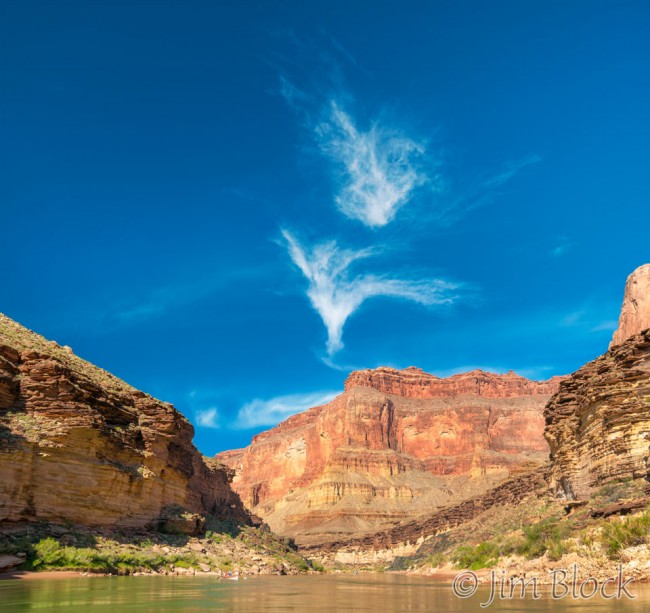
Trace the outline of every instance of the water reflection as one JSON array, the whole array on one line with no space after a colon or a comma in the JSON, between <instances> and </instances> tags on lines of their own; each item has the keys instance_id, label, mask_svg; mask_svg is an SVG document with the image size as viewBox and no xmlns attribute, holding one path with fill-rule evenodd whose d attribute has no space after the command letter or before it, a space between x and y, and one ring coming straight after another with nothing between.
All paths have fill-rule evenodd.
<instances>
[{"instance_id":1,"label":"water reflection","mask_svg":"<svg viewBox=\"0 0 650 613\"><path fill-rule=\"evenodd\" d=\"M453 595L449 584L422 578L388 575L340 575L289 577L263 577L235 582L223 582L211 577L113 577L19 580L0 581L0 611L10 613L22 611L65 611L85 613L106 610L151 612L172 611L196 612L201 611L228 611L234 613L257 613L293 611L311 613L321 612L388 613L443 611L453 613L467 613L471 611L503 611L593 613L615 609L624 613L639 613L650 610L650 586L634 585L631 591L637 596L636 600L605 601L599 598L587 601L553 600L545 591L540 600L495 601L488 609L481 609L478 604L488 599L488 590L481 589L473 598L462 600Z\"/></svg>"}]
</instances>

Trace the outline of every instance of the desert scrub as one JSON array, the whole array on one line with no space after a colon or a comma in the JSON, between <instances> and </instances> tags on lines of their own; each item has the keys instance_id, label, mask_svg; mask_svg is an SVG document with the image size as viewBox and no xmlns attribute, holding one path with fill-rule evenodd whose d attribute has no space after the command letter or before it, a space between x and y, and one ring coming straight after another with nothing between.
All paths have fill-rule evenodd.
<instances>
[{"instance_id":1,"label":"desert scrub","mask_svg":"<svg viewBox=\"0 0 650 613\"><path fill-rule=\"evenodd\" d=\"M596 531L592 526L591 528L581 531L578 538L578 543L588 551L593 551L599 547L599 541L597 537Z\"/></svg>"},{"instance_id":2,"label":"desert scrub","mask_svg":"<svg viewBox=\"0 0 650 613\"><path fill-rule=\"evenodd\" d=\"M499 559L499 553L498 548L495 543L488 541L475 546L459 546L452 555L452 560L458 568L473 570L477 570L495 565Z\"/></svg>"},{"instance_id":3,"label":"desert scrub","mask_svg":"<svg viewBox=\"0 0 650 613\"><path fill-rule=\"evenodd\" d=\"M99 549L84 547L63 547L55 538L48 537L34 544L28 556L26 567L35 570L70 569L94 572L103 572L125 574L137 571L149 570L158 571L167 567L171 564L177 567L192 568L196 566L197 562L194 556L164 556L151 551L135 551L119 549Z\"/></svg>"},{"instance_id":4,"label":"desert scrub","mask_svg":"<svg viewBox=\"0 0 650 613\"><path fill-rule=\"evenodd\" d=\"M229 559L224 559L217 563L218 568L222 571L227 572L231 571L233 568L233 564L231 560Z\"/></svg>"},{"instance_id":5,"label":"desert scrub","mask_svg":"<svg viewBox=\"0 0 650 613\"><path fill-rule=\"evenodd\" d=\"M322 573L326 572L326 569L324 565L316 560L308 560L310 565L313 570L317 572Z\"/></svg>"},{"instance_id":6,"label":"desert scrub","mask_svg":"<svg viewBox=\"0 0 650 613\"><path fill-rule=\"evenodd\" d=\"M427 557L423 562L424 565L429 566L435 568L439 567L444 564L446 560L445 555L441 552L437 552Z\"/></svg>"},{"instance_id":7,"label":"desert scrub","mask_svg":"<svg viewBox=\"0 0 650 613\"><path fill-rule=\"evenodd\" d=\"M297 555L288 555L286 558L287 562L291 564L302 572L306 572L313 569L313 564L308 562L305 558Z\"/></svg>"},{"instance_id":8,"label":"desert scrub","mask_svg":"<svg viewBox=\"0 0 650 613\"><path fill-rule=\"evenodd\" d=\"M207 516L205 525L206 533L211 535L216 534L223 536L227 536L234 538L240 535L247 527L231 520L218 520L211 516Z\"/></svg>"},{"instance_id":9,"label":"desert scrub","mask_svg":"<svg viewBox=\"0 0 650 613\"><path fill-rule=\"evenodd\" d=\"M639 480L626 479L609 483L600 488L596 493L594 498L600 503L615 503L625 499L644 495L643 489L646 483Z\"/></svg>"},{"instance_id":10,"label":"desert scrub","mask_svg":"<svg viewBox=\"0 0 650 613\"><path fill-rule=\"evenodd\" d=\"M181 559L176 560L173 564L174 567L178 568L193 569L198 568L198 561L189 559Z\"/></svg>"},{"instance_id":11,"label":"desert scrub","mask_svg":"<svg viewBox=\"0 0 650 613\"><path fill-rule=\"evenodd\" d=\"M529 559L537 558L547 554L550 560L557 560L570 550L568 538L571 530L569 523L555 518L548 518L537 523L522 527L523 537L517 534L507 535L483 542L475 546L462 545L453 552L451 558L456 567L474 570L491 567L498 563L499 558L515 554L521 555Z\"/></svg>"},{"instance_id":12,"label":"desert scrub","mask_svg":"<svg viewBox=\"0 0 650 613\"><path fill-rule=\"evenodd\" d=\"M547 554L551 560L558 560L566 553L568 553L570 548L567 540L570 535L571 527L567 521L562 522L555 518L550 518L522 528L525 539L523 543L518 547L517 552L529 559L537 558Z\"/></svg>"},{"instance_id":13,"label":"desert scrub","mask_svg":"<svg viewBox=\"0 0 650 613\"><path fill-rule=\"evenodd\" d=\"M626 548L647 543L650 529L650 510L646 510L645 512L639 515L610 520L604 525L601 534L601 543L611 559L615 559L621 551Z\"/></svg>"},{"instance_id":14,"label":"desert scrub","mask_svg":"<svg viewBox=\"0 0 650 613\"><path fill-rule=\"evenodd\" d=\"M451 559L458 568L466 568L470 570L477 570L493 566L499 562L499 558L517 553L524 547L525 542L519 537L514 535L497 538L483 542L476 546L460 546L452 554ZM441 560L435 565L439 565L444 559L443 554L434 554L432 561Z\"/></svg>"}]
</instances>

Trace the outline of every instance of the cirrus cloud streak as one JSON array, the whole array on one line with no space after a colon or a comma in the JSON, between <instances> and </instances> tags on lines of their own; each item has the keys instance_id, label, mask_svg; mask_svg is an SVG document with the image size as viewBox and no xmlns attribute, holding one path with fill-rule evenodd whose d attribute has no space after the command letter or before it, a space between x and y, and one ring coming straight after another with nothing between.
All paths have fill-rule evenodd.
<instances>
[{"instance_id":1,"label":"cirrus cloud streak","mask_svg":"<svg viewBox=\"0 0 650 613\"><path fill-rule=\"evenodd\" d=\"M318 312L327 330L327 353L330 358L343 347L342 335L344 327L349 317L367 300L373 297L384 296L404 299L424 305L451 305L455 300L459 285L440 279L407 280L369 274L351 275L350 268L353 263L376 254L376 250L370 249L353 250L340 248L335 240L315 245L310 248L301 245L293 235L285 229L282 233L292 260L308 281L307 295L313 308Z\"/></svg>"},{"instance_id":2,"label":"cirrus cloud streak","mask_svg":"<svg viewBox=\"0 0 650 613\"><path fill-rule=\"evenodd\" d=\"M392 221L401 207L408 202L416 188L430 181L422 168L426 149L423 144L413 140L397 130L387 128L375 121L366 133L358 129L353 119L336 101L332 101L325 120L316 126L315 131L319 147L335 164L339 171L338 190L335 200L338 209L348 218L357 220L371 228L383 227Z\"/></svg>"},{"instance_id":3,"label":"cirrus cloud streak","mask_svg":"<svg viewBox=\"0 0 650 613\"><path fill-rule=\"evenodd\" d=\"M341 392L327 391L320 391L316 392L291 394L279 396L269 399L255 399L245 404L240 408L234 426L239 429L244 429L276 425L290 416L308 409L328 403Z\"/></svg>"}]
</instances>

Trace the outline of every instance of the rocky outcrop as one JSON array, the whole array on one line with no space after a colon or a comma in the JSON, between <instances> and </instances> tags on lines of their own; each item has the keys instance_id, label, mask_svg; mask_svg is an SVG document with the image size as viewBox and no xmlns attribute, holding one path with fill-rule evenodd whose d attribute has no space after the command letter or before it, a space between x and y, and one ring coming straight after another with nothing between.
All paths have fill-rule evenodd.
<instances>
[{"instance_id":1,"label":"rocky outcrop","mask_svg":"<svg viewBox=\"0 0 650 613\"><path fill-rule=\"evenodd\" d=\"M345 384L345 392L330 403L294 416L274 428L255 437L248 448L223 453L216 457L236 471L233 486L248 507L263 518L276 532L293 537L304 547L391 529L394 525L479 495L529 467L539 465L548 458L548 448L543 436L543 406L558 387L560 378L542 382L530 381L513 373L504 375L475 371L441 379L414 368L402 370L381 368L352 373Z\"/></svg>"},{"instance_id":2,"label":"rocky outcrop","mask_svg":"<svg viewBox=\"0 0 650 613\"><path fill-rule=\"evenodd\" d=\"M204 458L192 444L193 427L172 405L154 399L74 355L71 349L48 341L0 314L0 489L0 522L35 521L39 520L105 526L142 527L184 517L196 528L200 523L198 517L208 514L247 522L248 517L228 481L233 475L215 460Z\"/></svg>"},{"instance_id":3,"label":"rocky outcrop","mask_svg":"<svg viewBox=\"0 0 650 613\"><path fill-rule=\"evenodd\" d=\"M514 506L531 496L542 496L546 486L543 466L533 471L507 480L497 487L479 496L469 498L461 503L398 525L390 529L361 537L321 543L303 548L304 553L329 563L374 565L390 562L399 556L412 556L426 543L440 534L467 523L491 509L508 505Z\"/></svg>"},{"instance_id":4,"label":"rocky outcrop","mask_svg":"<svg viewBox=\"0 0 650 613\"><path fill-rule=\"evenodd\" d=\"M625 287L624 298L619 320L619 325L613 336L610 348L623 342L630 337L650 328L650 264L646 264L636 269L628 278Z\"/></svg>"},{"instance_id":5,"label":"rocky outcrop","mask_svg":"<svg viewBox=\"0 0 650 613\"><path fill-rule=\"evenodd\" d=\"M561 384L558 393L551 399L545 412L546 428L545 435L551 450L550 485L559 496L569 499L581 499L589 496L598 488L608 482L621 479L648 478L650 461L650 329L611 347L607 353L586 365Z\"/></svg>"},{"instance_id":6,"label":"rocky outcrop","mask_svg":"<svg viewBox=\"0 0 650 613\"><path fill-rule=\"evenodd\" d=\"M551 452L550 485L559 497L571 500L588 498L599 487L611 481L638 478L648 479L650 460L650 263L636 269L627 279L619 323L608 352L584 366L562 383L558 392L550 401L545 411L546 428L545 433Z\"/></svg>"}]
</instances>

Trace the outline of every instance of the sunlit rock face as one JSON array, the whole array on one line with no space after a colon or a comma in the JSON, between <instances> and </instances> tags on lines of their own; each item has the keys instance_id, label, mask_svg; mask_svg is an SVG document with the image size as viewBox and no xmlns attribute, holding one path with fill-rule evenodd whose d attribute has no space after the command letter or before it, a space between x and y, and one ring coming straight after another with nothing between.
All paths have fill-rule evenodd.
<instances>
[{"instance_id":1,"label":"sunlit rock face","mask_svg":"<svg viewBox=\"0 0 650 613\"><path fill-rule=\"evenodd\" d=\"M71 349L46 340L0 314L0 522L31 521L68 521L80 524L131 527L154 526L175 507L196 515L214 514L247 521L241 502L229 485L230 471L213 460L204 458L192 444L193 430L191 425L172 405L158 401L74 355Z\"/></svg>"},{"instance_id":2,"label":"sunlit rock face","mask_svg":"<svg viewBox=\"0 0 650 613\"><path fill-rule=\"evenodd\" d=\"M515 474L546 461L549 451L543 435L543 409L550 396L557 391L561 377L542 382L530 381L511 372L502 376L477 370L442 379L412 367L404 370L381 368L353 372L345 383L345 391L330 403L294 416L274 428L255 437L249 448L222 453L216 457L237 472L232 484L246 505L268 522L274 531L294 537L303 546L369 534L483 493Z\"/></svg>"},{"instance_id":3,"label":"sunlit rock face","mask_svg":"<svg viewBox=\"0 0 650 613\"><path fill-rule=\"evenodd\" d=\"M650 446L650 265L646 264L636 269L627 279L619 323L608 352L584 366L562 383L558 392L550 401L545 412L546 436L551 452L550 484L558 496L570 499L586 498L605 483L621 479L647 479Z\"/></svg>"},{"instance_id":4,"label":"sunlit rock face","mask_svg":"<svg viewBox=\"0 0 650 613\"><path fill-rule=\"evenodd\" d=\"M610 348L623 342L630 337L650 328L650 264L646 264L636 269L628 278L625 287L624 298L619 320L619 325L613 336Z\"/></svg>"},{"instance_id":5,"label":"sunlit rock face","mask_svg":"<svg viewBox=\"0 0 650 613\"><path fill-rule=\"evenodd\" d=\"M561 384L559 392L551 399L546 410L546 437L551 449L550 484L558 496L573 499L586 498L605 483L622 479L647 479L649 472L650 442L650 330L646 330L612 347L606 354L587 364Z\"/></svg>"}]
</instances>

